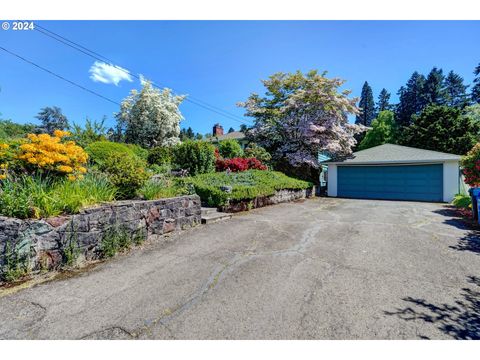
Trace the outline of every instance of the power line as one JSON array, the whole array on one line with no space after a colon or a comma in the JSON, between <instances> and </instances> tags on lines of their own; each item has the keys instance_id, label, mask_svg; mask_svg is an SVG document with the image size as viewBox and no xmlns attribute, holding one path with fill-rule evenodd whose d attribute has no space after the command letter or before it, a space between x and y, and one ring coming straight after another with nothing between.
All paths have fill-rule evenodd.
<instances>
[{"instance_id":1,"label":"power line","mask_svg":"<svg viewBox=\"0 0 480 360\"><path fill-rule=\"evenodd\" d=\"M44 35L45 35L90 57L103 62L108 62L112 66L121 71L141 81L141 77L130 71L115 64L115 61L89 49L81 45L39 25L35 25L35 29ZM213 105L211 105L203 101L192 96L188 96L185 100L196 105L230 119L245 124L246 120L242 119L236 115L230 113ZM160 85L152 81L151 82L152 86L162 89Z\"/></svg>"},{"instance_id":2,"label":"power line","mask_svg":"<svg viewBox=\"0 0 480 360\"><path fill-rule=\"evenodd\" d=\"M73 41L65 37L43 27L35 23L35 30L45 35L90 57L97 60L110 63L110 65L123 72L141 81L141 77L130 71L115 64L116 62ZM211 105L203 101L192 96L189 96L184 100L222 116L241 123L244 124L251 121L246 120L213 105ZM152 86L162 89L160 85L152 81L151 82Z\"/></svg>"},{"instance_id":3,"label":"power line","mask_svg":"<svg viewBox=\"0 0 480 360\"><path fill-rule=\"evenodd\" d=\"M62 76L33 62L5 48L0 46L0 50L2 50L33 66L34 66L48 73L81 89L101 98L110 102L117 105L121 106L121 104L107 97L100 94L81 85Z\"/></svg>"}]
</instances>

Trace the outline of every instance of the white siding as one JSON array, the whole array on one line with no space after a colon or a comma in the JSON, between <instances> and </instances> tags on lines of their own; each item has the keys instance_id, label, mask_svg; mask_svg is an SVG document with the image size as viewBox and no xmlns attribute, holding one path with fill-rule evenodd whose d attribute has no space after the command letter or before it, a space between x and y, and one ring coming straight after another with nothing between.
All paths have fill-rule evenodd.
<instances>
[{"instance_id":1,"label":"white siding","mask_svg":"<svg viewBox=\"0 0 480 360\"><path fill-rule=\"evenodd\" d=\"M327 189L327 193L329 197L336 197L337 195L337 165L333 164L328 164L328 170Z\"/></svg>"},{"instance_id":2,"label":"white siding","mask_svg":"<svg viewBox=\"0 0 480 360\"><path fill-rule=\"evenodd\" d=\"M453 199L455 194L459 193L459 163L460 162L456 161L443 162L443 202L451 202Z\"/></svg>"}]
</instances>

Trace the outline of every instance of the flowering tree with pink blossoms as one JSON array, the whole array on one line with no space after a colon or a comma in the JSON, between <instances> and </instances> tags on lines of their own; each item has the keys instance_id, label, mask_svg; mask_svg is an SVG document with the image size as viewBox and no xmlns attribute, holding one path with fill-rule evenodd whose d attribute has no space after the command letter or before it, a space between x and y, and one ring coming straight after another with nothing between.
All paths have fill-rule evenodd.
<instances>
[{"instance_id":1,"label":"flowering tree with pink blossoms","mask_svg":"<svg viewBox=\"0 0 480 360\"><path fill-rule=\"evenodd\" d=\"M359 110L356 105L357 98L349 98L350 90L339 90L345 81L337 78L327 78L325 73L320 74L316 71L311 71L305 74L299 71L295 73L277 73L262 81L266 89L265 97L254 93L246 101L238 104L246 109L246 115L254 118L254 126L246 132L250 139L270 152L275 162L287 162L289 166L298 167L307 167L319 168L318 157L319 152L324 152L336 159L346 157L351 154L352 148L356 143L354 134L362 131L364 127L348 123L348 115L356 115Z\"/></svg>"}]
</instances>

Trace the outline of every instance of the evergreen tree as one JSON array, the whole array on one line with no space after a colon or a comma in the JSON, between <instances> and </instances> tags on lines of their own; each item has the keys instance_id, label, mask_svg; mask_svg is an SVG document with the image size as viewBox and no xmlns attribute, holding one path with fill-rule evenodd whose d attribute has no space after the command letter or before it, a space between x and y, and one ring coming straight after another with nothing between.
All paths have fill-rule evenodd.
<instances>
[{"instance_id":1,"label":"evergreen tree","mask_svg":"<svg viewBox=\"0 0 480 360\"><path fill-rule=\"evenodd\" d=\"M443 70L438 68L434 67L428 75L426 79L425 84L423 90L423 100L425 106L433 104L438 105L442 105L446 103L447 97L446 90L444 84L445 77L443 74Z\"/></svg>"},{"instance_id":2,"label":"evergreen tree","mask_svg":"<svg viewBox=\"0 0 480 360\"><path fill-rule=\"evenodd\" d=\"M233 127L230 127L228 131L228 133L231 133L235 131Z\"/></svg>"},{"instance_id":3,"label":"evergreen tree","mask_svg":"<svg viewBox=\"0 0 480 360\"><path fill-rule=\"evenodd\" d=\"M473 85L471 93L471 98L472 102L480 104L480 62L479 65L475 68L474 72L475 78L473 82Z\"/></svg>"},{"instance_id":4,"label":"evergreen tree","mask_svg":"<svg viewBox=\"0 0 480 360\"><path fill-rule=\"evenodd\" d=\"M452 71L450 71L445 79L446 105L453 107L457 107L462 108L468 105L468 99L466 91L467 87L463 82L464 80L461 76L457 74Z\"/></svg>"},{"instance_id":5,"label":"evergreen tree","mask_svg":"<svg viewBox=\"0 0 480 360\"><path fill-rule=\"evenodd\" d=\"M184 128L180 130L180 134L179 136L181 141L192 140L199 136L198 135L197 133L196 135L191 127L189 127L186 129Z\"/></svg>"},{"instance_id":6,"label":"evergreen tree","mask_svg":"<svg viewBox=\"0 0 480 360\"><path fill-rule=\"evenodd\" d=\"M188 139L194 139L195 135L191 127L188 127L187 132L186 130L186 135Z\"/></svg>"},{"instance_id":7,"label":"evergreen tree","mask_svg":"<svg viewBox=\"0 0 480 360\"><path fill-rule=\"evenodd\" d=\"M361 110L359 114L356 117L355 123L360 124L366 126L370 126L372 121L375 116L375 106L372 89L366 81L363 86L360 99L359 106Z\"/></svg>"},{"instance_id":8,"label":"evergreen tree","mask_svg":"<svg viewBox=\"0 0 480 360\"><path fill-rule=\"evenodd\" d=\"M404 145L425 149L462 155L472 148L477 141L480 130L480 122L471 115L463 115L460 109L445 106L429 105L422 112L419 116L414 116L413 124L404 130L399 142Z\"/></svg>"},{"instance_id":9,"label":"evergreen tree","mask_svg":"<svg viewBox=\"0 0 480 360\"><path fill-rule=\"evenodd\" d=\"M385 88L383 88L380 93L378 98L377 105L377 113L379 113L386 110L390 110L391 108L391 104L389 103L391 95Z\"/></svg>"},{"instance_id":10,"label":"evergreen tree","mask_svg":"<svg viewBox=\"0 0 480 360\"><path fill-rule=\"evenodd\" d=\"M53 134L54 130L65 130L69 128L68 120L66 116L62 114L62 110L58 107L54 106L52 107L48 107L42 108L36 117L42 124L39 131L45 132L49 134Z\"/></svg>"},{"instance_id":11,"label":"evergreen tree","mask_svg":"<svg viewBox=\"0 0 480 360\"><path fill-rule=\"evenodd\" d=\"M417 115L421 112L425 105L423 99L424 88L426 80L424 76L415 71L407 82L406 86L402 86L398 92L399 100L399 104L397 105L395 118L399 127L409 126L411 123L412 115Z\"/></svg>"},{"instance_id":12,"label":"evergreen tree","mask_svg":"<svg viewBox=\"0 0 480 360\"><path fill-rule=\"evenodd\" d=\"M183 127L180 131L179 136L180 140L183 141L187 140L186 131Z\"/></svg>"},{"instance_id":13,"label":"evergreen tree","mask_svg":"<svg viewBox=\"0 0 480 360\"><path fill-rule=\"evenodd\" d=\"M247 131L247 125L243 124L241 124L240 127L240 131L244 133Z\"/></svg>"}]
</instances>

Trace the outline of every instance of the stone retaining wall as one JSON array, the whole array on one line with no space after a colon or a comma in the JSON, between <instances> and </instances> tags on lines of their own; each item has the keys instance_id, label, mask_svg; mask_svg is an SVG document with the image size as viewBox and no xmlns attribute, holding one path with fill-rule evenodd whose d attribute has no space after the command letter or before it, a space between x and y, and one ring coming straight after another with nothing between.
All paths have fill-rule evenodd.
<instances>
[{"instance_id":1,"label":"stone retaining wall","mask_svg":"<svg viewBox=\"0 0 480 360\"><path fill-rule=\"evenodd\" d=\"M74 252L76 261L89 260L99 258L101 254L102 239L113 229L120 229L123 233L128 235L132 241L145 239L152 236L161 235L175 230L198 225L201 221L201 205L200 198L196 195L149 201L124 201L111 203L82 210L79 214L38 220L26 220L4 217L0 217L0 270L7 260L6 254L14 255L25 260L31 270L46 269L52 269L63 263L70 253Z\"/></svg>"},{"instance_id":2,"label":"stone retaining wall","mask_svg":"<svg viewBox=\"0 0 480 360\"><path fill-rule=\"evenodd\" d=\"M315 195L313 187L309 189L301 190L288 190L290 189L279 190L273 195L270 196L258 197L252 200L248 200L237 202L231 203L227 205L220 207L220 211L232 213L250 210L250 209L257 208L280 203L303 199L311 197Z\"/></svg>"}]
</instances>

